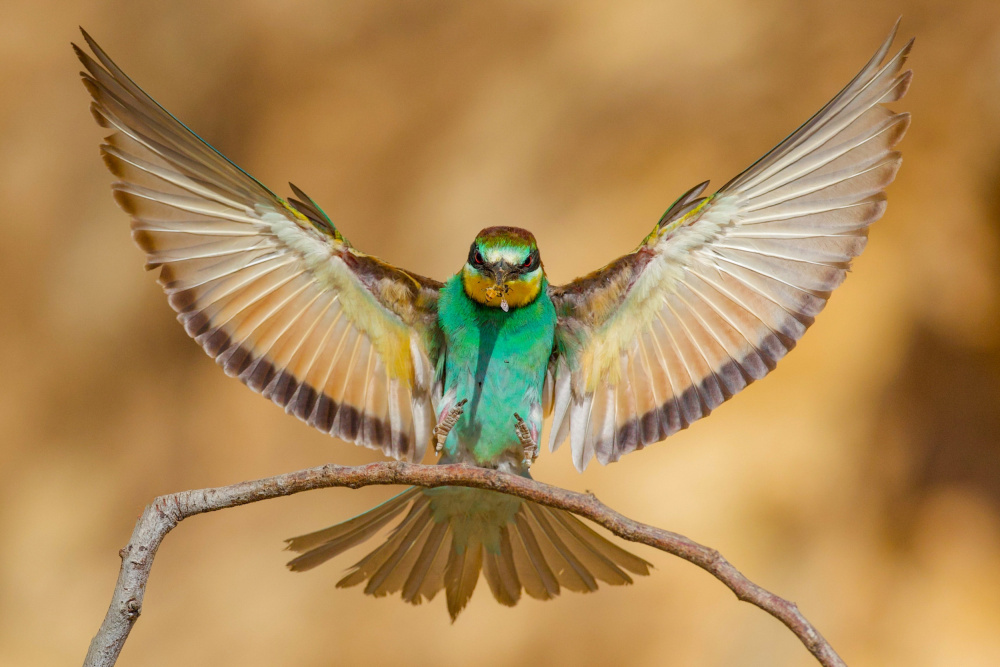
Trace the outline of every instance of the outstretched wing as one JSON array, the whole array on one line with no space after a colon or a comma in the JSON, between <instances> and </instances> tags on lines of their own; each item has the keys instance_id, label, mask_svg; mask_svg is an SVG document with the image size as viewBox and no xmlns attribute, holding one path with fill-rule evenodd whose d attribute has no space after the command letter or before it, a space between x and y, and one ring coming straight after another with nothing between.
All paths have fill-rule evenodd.
<instances>
[{"instance_id":1,"label":"outstretched wing","mask_svg":"<svg viewBox=\"0 0 1000 667\"><path fill-rule=\"evenodd\" d=\"M114 130L100 149L109 168L120 180L113 185L116 200L132 217L133 239L147 254L147 268L160 268L159 280L185 329L225 371L323 432L411 460L421 459L433 424L431 389L438 338L436 306L440 284L393 267L354 249L313 201L292 185L297 199L282 200L203 141L134 84L87 34L83 34L95 57L73 46L86 71L80 74L93 99L92 110L100 125Z\"/></svg>"},{"instance_id":2,"label":"outstretched wing","mask_svg":"<svg viewBox=\"0 0 1000 667\"><path fill-rule=\"evenodd\" d=\"M559 317L552 363L554 421L549 444L553 450L569 435L575 464L581 471L593 456L604 464L683 429L765 374L793 347L845 277L851 261L865 246L868 228L885 210L884 188L894 179L902 158L892 150L909 125L909 114L895 114L881 105L901 99L908 87L912 72L901 70L913 41L882 65L895 35L895 28L873 58L847 86L804 125L712 196L701 197L705 182L682 196L664 215L643 243L632 253L587 276L550 291Z\"/></svg>"}]
</instances>

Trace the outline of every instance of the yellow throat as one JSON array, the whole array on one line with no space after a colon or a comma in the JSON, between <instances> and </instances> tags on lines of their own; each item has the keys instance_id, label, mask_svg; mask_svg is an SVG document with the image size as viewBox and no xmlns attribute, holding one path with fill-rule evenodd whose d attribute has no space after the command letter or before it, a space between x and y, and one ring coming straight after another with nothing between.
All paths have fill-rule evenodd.
<instances>
[{"instance_id":1,"label":"yellow throat","mask_svg":"<svg viewBox=\"0 0 1000 667\"><path fill-rule=\"evenodd\" d=\"M462 278L465 291L470 298L481 304L493 307L501 307L505 312L511 307L515 308L523 306L533 302L540 292L542 271L538 270L532 276L521 279L516 279L497 285L494 279L465 269Z\"/></svg>"}]
</instances>

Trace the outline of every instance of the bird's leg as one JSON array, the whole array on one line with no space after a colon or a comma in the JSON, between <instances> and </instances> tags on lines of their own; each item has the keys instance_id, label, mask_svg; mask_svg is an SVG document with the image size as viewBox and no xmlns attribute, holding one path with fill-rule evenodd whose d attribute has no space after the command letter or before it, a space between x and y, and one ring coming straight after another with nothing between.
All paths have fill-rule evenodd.
<instances>
[{"instance_id":1,"label":"bird's leg","mask_svg":"<svg viewBox=\"0 0 1000 667\"><path fill-rule=\"evenodd\" d=\"M432 431L435 441L435 453L441 453L448 435L458 420L464 412L464 406L467 402L467 399L463 399L457 403L441 418L439 422Z\"/></svg>"},{"instance_id":2,"label":"bird's leg","mask_svg":"<svg viewBox=\"0 0 1000 667\"><path fill-rule=\"evenodd\" d=\"M514 412L514 416L516 420L515 431L523 448L524 458L521 464L529 468L537 456L537 444L532 437L531 430L518 413Z\"/></svg>"}]
</instances>

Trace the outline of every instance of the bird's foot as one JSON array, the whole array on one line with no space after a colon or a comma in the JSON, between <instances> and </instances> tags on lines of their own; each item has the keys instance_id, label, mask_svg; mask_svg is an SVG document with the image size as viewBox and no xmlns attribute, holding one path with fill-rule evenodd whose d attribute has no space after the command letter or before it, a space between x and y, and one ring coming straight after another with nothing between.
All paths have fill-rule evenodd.
<instances>
[{"instance_id":1,"label":"bird's foot","mask_svg":"<svg viewBox=\"0 0 1000 667\"><path fill-rule=\"evenodd\" d=\"M454 405L441 419L432 431L435 441L435 453L441 453L448 435L458 420L464 412L464 406L467 402L467 399L463 399Z\"/></svg>"},{"instance_id":2,"label":"bird's foot","mask_svg":"<svg viewBox=\"0 0 1000 667\"><path fill-rule=\"evenodd\" d=\"M533 438L530 429L518 413L514 412L515 421L515 431L523 448L524 457L521 464L529 469L538 454L537 449L537 444Z\"/></svg>"}]
</instances>

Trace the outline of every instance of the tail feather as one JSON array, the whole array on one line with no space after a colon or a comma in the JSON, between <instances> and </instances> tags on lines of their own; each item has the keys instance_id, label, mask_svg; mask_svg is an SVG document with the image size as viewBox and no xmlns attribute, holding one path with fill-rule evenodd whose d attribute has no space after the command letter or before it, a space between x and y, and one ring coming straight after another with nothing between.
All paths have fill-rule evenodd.
<instances>
[{"instance_id":1,"label":"tail feather","mask_svg":"<svg viewBox=\"0 0 1000 667\"><path fill-rule=\"evenodd\" d=\"M379 597L401 590L430 531L431 514L423 508L419 511L414 508L414 520L405 532L399 532L402 536L386 561L370 578L365 589L365 593Z\"/></svg>"},{"instance_id":2,"label":"tail feather","mask_svg":"<svg viewBox=\"0 0 1000 667\"><path fill-rule=\"evenodd\" d=\"M402 512L418 492L417 488L410 488L369 511L344 522L316 532L291 538L287 540L289 550L300 552L309 551L310 558L300 557L289 563L290 568L298 572L309 569L368 539ZM323 549L322 554L327 554L325 558L318 558L320 545Z\"/></svg>"},{"instance_id":3,"label":"tail feather","mask_svg":"<svg viewBox=\"0 0 1000 667\"><path fill-rule=\"evenodd\" d=\"M580 538L564 523L559 515L542 510L548 516L549 524L562 541L565 546L576 558L580 566L593 577L596 589L598 579L616 585L623 585L632 583L631 578L621 569L601 553L591 548L585 541Z\"/></svg>"},{"instance_id":4,"label":"tail feather","mask_svg":"<svg viewBox=\"0 0 1000 667\"><path fill-rule=\"evenodd\" d=\"M522 586L513 557L513 553L509 531L509 524L500 526L500 550L496 558L498 569L498 574L505 587L508 594L515 604L520 598Z\"/></svg>"},{"instance_id":5,"label":"tail feather","mask_svg":"<svg viewBox=\"0 0 1000 667\"><path fill-rule=\"evenodd\" d=\"M336 587L347 587L359 584L376 575L381 569L394 555L408 535L407 531L426 509L427 503L425 498L418 496L413 500L412 507L400 524L394 528L387 541L366 556L354 566L354 570L338 582ZM323 547L319 547L315 550L325 549ZM308 553L299 558L307 557ZM337 554L342 551L338 549Z\"/></svg>"},{"instance_id":6,"label":"tail feather","mask_svg":"<svg viewBox=\"0 0 1000 667\"><path fill-rule=\"evenodd\" d=\"M418 557L402 589L402 599L413 604L420 604L422 587L437 557L448 531L448 525L444 523L435 523L426 539Z\"/></svg>"},{"instance_id":7,"label":"tail feather","mask_svg":"<svg viewBox=\"0 0 1000 667\"><path fill-rule=\"evenodd\" d=\"M544 508L550 517L550 522L567 545L574 553L584 567L594 574L595 578L616 585L632 584L632 578L603 552L590 544L576 529L581 527L586 528L580 521L576 524L570 522L567 515ZM608 546L614 547L608 542Z\"/></svg>"},{"instance_id":8,"label":"tail feather","mask_svg":"<svg viewBox=\"0 0 1000 667\"><path fill-rule=\"evenodd\" d=\"M500 553L495 553L485 550L483 557L483 574L496 600L506 606L515 606L521 595L521 585L512 563L508 564L501 548ZM503 540L503 532L501 532L501 545ZM510 545L508 540L508 550Z\"/></svg>"},{"instance_id":9,"label":"tail feather","mask_svg":"<svg viewBox=\"0 0 1000 667\"><path fill-rule=\"evenodd\" d=\"M622 568L638 575L645 576L649 574L650 563L620 547L606 539L573 514L560 510L547 509L559 519L574 536L582 541L592 549Z\"/></svg>"},{"instance_id":10,"label":"tail feather","mask_svg":"<svg viewBox=\"0 0 1000 667\"><path fill-rule=\"evenodd\" d=\"M453 535L449 525L445 524L446 528L443 539L438 551L428 570L421 585L419 594L411 603L419 605L421 595L428 601L432 600L438 592L445 588L445 573L448 561L453 548Z\"/></svg>"},{"instance_id":11,"label":"tail feather","mask_svg":"<svg viewBox=\"0 0 1000 667\"><path fill-rule=\"evenodd\" d=\"M483 551L481 542L474 538L463 549L453 548L449 557L444 577L447 605L450 616L454 620L466 605L471 597L477 584L481 567Z\"/></svg>"},{"instance_id":12,"label":"tail feather","mask_svg":"<svg viewBox=\"0 0 1000 667\"><path fill-rule=\"evenodd\" d=\"M538 599L550 599L558 595L560 591L560 585L537 541L535 534L523 512L516 515L514 524L519 540L515 540L514 544L523 548L526 561L522 560L518 568L529 594ZM528 587L528 581L532 579L532 571L537 577L540 588L535 588L537 595L533 595ZM517 548L514 553L518 553Z\"/></svg>"},{"instance_id":13,"label":"tail feather","mask_svg":"<svg viewBox=\"0 0 1000 667\"><path fill-rule=\"evenodd\" d=\"M558 554L563 564L560 574L560 583L571 590L582 592L589 592L596 591L598 586L594 577L579 561L560 538L549 521L542 507L528 503L527 508L540 527L547 540L540 542L544 545L546 541Z\"/></svg>"},{"instance_id":14,"label":"tail feather","mask_svg":"<svg viewBox=\"0 0 1000 667\"><path fill-rule=\"evenodd\" d=\"M432 599L441 589L445 589L448 612L454 620L470 600L482 572L493 595L502 604L513 607L523 594L543 600L557 596L562 588L584 592L597 590L599 581L614 585L632 584L631 575L648 575L651 564L610 542L572 514L491 491L451 487L433 489L412 488L364 514L336 526L288 540L290 549L305 552L288 564L295 571L309 569L364 541L409 509L384 542L355 564L337 584L338 588L365 584L364 593L378 597L400 592L403 600L415 604Z\"/></svg>"}]
</instances>

